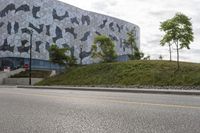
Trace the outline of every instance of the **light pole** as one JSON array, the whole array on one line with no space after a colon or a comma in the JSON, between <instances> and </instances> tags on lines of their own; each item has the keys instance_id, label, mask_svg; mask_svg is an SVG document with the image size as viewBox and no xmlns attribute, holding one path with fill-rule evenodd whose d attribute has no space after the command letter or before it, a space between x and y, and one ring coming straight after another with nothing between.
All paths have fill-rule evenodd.
<instances>
[{"instance_id":1,"label":"light pole","mask_svg":"<svg viewBox=\"0 0 200 133\"><path fill-rule=\"evenodd\" d=\"M80 64L82 65L83 56L82 55L83 48L83 44L80 44Z\"/></svg>"},{"instance_id":2,"label":"light pole","mask_svg":"<svg viewBox=\"0 0 200 133\"><path fill-rule=\"evenodd\" d=\"M32 79L32 40L33 32L31 29L30 36L30 44L29 48L30 52L29 65L29 85L33 84L32 83L31 80L32 82L31 77Z\"/></svg>"}]
</instances>

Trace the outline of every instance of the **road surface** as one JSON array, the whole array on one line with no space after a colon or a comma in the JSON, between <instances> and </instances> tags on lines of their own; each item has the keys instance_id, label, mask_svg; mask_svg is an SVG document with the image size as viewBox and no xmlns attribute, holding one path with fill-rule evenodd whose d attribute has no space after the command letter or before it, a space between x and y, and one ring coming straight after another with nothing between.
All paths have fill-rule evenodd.
<instances>
[{"instance_id":1,"label":"road surface","mask_svg":"<svg viewBox=\"0 0 200 133\"><path fill-rule=\"evenodd\" d=\"M58 90L43 90L23 89L19 89L12 87L0 87L0 133L200 133L200 96L188 96L149 94L117 93L109 92L70 91Z\"/></svg>"}]
</instances>

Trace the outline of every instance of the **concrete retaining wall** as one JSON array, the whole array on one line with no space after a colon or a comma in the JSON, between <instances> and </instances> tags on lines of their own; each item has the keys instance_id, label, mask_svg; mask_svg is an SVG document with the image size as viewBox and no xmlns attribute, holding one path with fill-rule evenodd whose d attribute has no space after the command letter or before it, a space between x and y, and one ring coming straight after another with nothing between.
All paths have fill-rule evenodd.
<instances>
[{"instance_id":1,"label":"concrete retaining wall","mask_svg":"<svg viewBox=\"0 0 200 133\"><path fill-rule=\"evenodd\" d=\"M4 79L16 74L20 73L21 72L26 70L24 69L18 69L13 71L7 72L0 72L0 85L2 85L4 81Z\"/></svg>"},{"instance_id":2,"label":"concrete retaining wall","mask_svg":"<svg viewBox=\"0 0 200 133\"><path fill-rule=\"evenodd\" d=\"M28 85L29 83L29 78L5 78L3 82L4 85ZM41 81L42 80L44 79L40 78L32 78L32 85L36 84L36 83Z\"/></svg>"}]
</instances>

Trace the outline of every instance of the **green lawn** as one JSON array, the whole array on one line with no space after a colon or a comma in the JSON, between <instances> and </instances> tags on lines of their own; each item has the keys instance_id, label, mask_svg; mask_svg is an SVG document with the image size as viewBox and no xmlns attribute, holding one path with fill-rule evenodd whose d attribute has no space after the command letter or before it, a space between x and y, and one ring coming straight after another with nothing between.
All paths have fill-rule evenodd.
<instances>
[{"instance_id":1,"label":"green lawn","mask_svg":"<svg viewBox=\"0 0 200 133\"><path fill-rule=\"evenodd\" d=\"M130 61L123 63L111 63L97 64L79 67L71 68L64 73L60 75L56 76L52 78L48 78L37 84L38 85L106 85L119 86L140 85L156 85L160 86L169 85L200 85L200 64L188 63L180 62L181 67L180 71L176 71L177 65L176 67L176 62L160 61Z\"/></svg>"}]
</instances>

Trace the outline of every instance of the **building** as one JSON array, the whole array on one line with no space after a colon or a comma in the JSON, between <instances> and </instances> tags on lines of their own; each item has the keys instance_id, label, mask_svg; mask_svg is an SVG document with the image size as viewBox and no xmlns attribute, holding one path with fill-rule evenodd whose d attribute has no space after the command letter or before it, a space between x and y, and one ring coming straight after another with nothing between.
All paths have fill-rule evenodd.
<instances>
[{"instance_id":1,"label":"building","mask_svg":"<svg viewBox=\"0 0 200 133\"><path fill-rule=\"evenodd\" d=\"M83 10L56 0L0 0L0 67L6 66L10 66L14 67L21 66L24 64L28 64L29 60L30 32L33 31L33 46L32 50L33 62L33 68L39 68L44 69L55 68L58 66L49 62L49 54L48 50L50 46L54 43L60 47L65 47L70 48L71 53L77 58L79 63L81 58L84 64L90 64L96 62L91 57L91 46L96 35L106 35L110 37L115 42L116 46L116 50L120 60L123 60L123 57L131 52L130 48L125 47L123 43L125 38L127 40L127 32L134 29L137 40L137 44L139 48L140 44L140 30L138 26L134 24L115 18L100 14Z\"/></svg>"}]
</instances>

